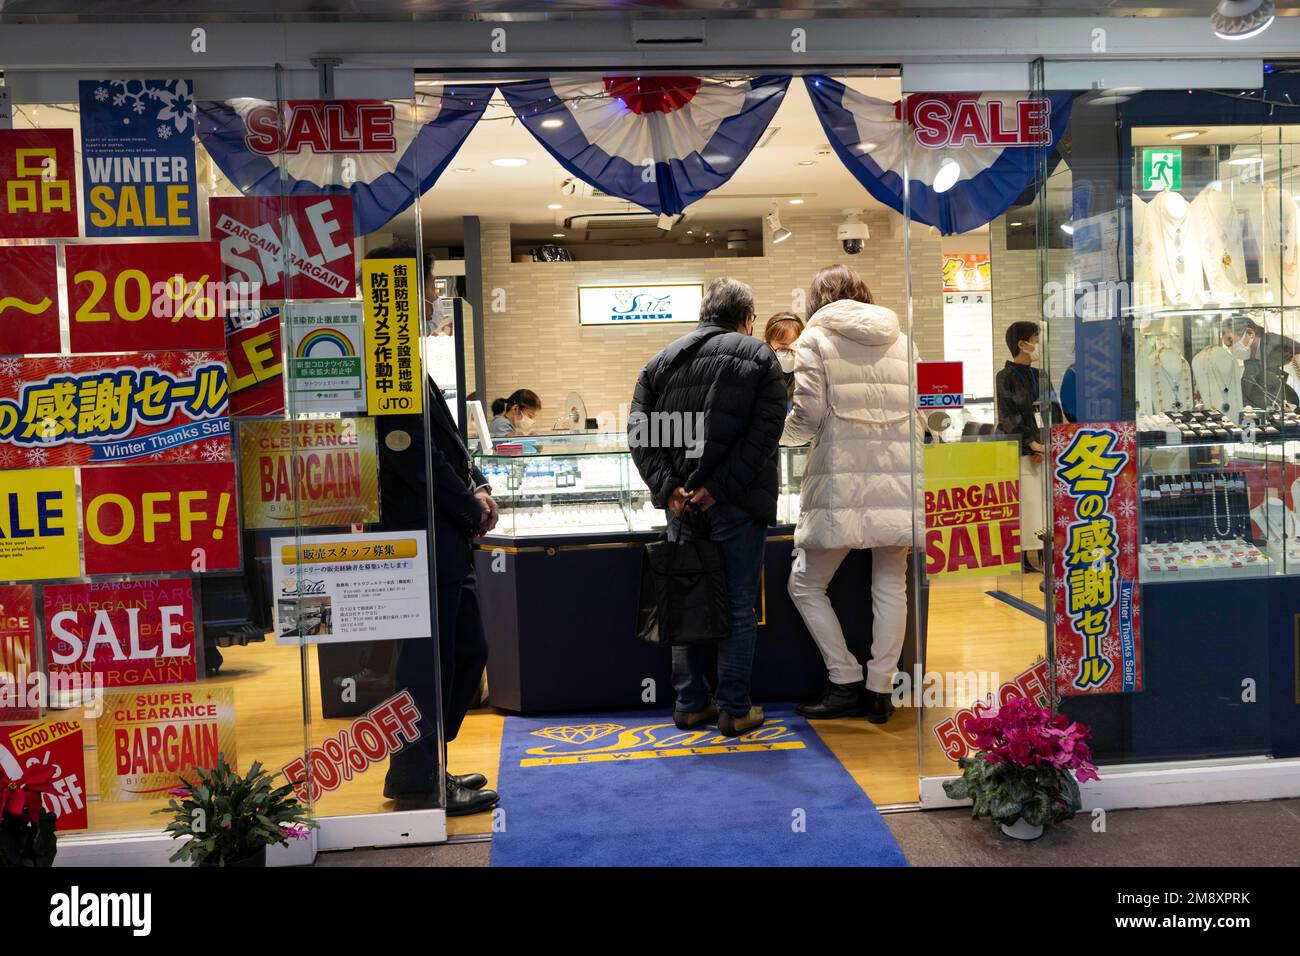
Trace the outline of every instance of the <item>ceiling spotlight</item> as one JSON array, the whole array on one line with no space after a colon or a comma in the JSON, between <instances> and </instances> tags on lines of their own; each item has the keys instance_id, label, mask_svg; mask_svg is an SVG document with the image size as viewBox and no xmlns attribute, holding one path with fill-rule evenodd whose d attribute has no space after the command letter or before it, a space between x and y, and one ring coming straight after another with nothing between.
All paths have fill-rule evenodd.
<instances>
[{"instance_id":1,"label":"ceiling spotlight","mask_svg":"<svg viewBox=\"0 0 1300 956\"><path fill-rule=\"evenodd\" d=\"M491 165L501 167L520 167L527 164L527 160L522 158L502 157L490 160Z\"/></svg>"},{"instance_id":2,"label":"ceiling spotlight","mask_svg":"<svg viewBox=\"0 0 1300 956\"><path fill-rule=\"evenodd\" d=\"M934 193L943 193L953 187L957 182L961 172L959 164L951 158L945 158L935 175L932 186Z\"/></svg>"},{"instance_id":3,"label":"ceiling spotlight","mask_svg":"<svg viewBox=\"0 0 1300 956\"><path fill-rule=\"evenodd\" d=\"M805 200L801 198L793 198L788 200L788 204L793 205L801 205L805 203Z\"/></svg>"},{"instance_id":4,"label":"ceiling spotlight","mask_svg":"<svg viewBox=\"0 0 1300 956\"><path fill-rule=\"evenodd\" d=\"M1263 32L1272 24L1275 14L1275 0L1221 0L1210 17L1215 36L1225 40L1243 40L1257 36Z\"/></svg>"},{"instance_id":5,"label":"ceiling spotlight","mask_svg":"<svg viewBox=\"0 0 1300 956\"><path fill-rule=\"evenodd\" d=\"M557 232L552 234L552 238L564 238L566 233Z\"/></svg>"},{"instance_id":6,"label":"ceiling spotlight","mask_svg":"<svg viewBox=\"0 0 1300 956\"><path fill-rule=\"evenodd\" d=\"M563 208L562 204L556 203L547 204L547 208L551 210L558 210Z\"/></svg>"},{"instance_id":7,"label":"ceiling spotlight","mask_svg":"<svg viewBox=\"0 0 1300 956\"><path fill-rule=\"evenodd\" d=\"M1207 131L1203 129L1189 129L1169 134L1168 138L1175 141L1189 140L1204 134Z\"/></svg>"},{"instance_id":8,"label":"ceiling spotlight","mask_svg":"<svg viewBox=\"0 0 1300 956\"><path fill-rule=\"evenodd\" d=\"M791 237L792 233L781 225L778 211L774 206L770 212L765 216L765 223L771 231L773 245L782 242Z\"/></svg>"}]
</instances>

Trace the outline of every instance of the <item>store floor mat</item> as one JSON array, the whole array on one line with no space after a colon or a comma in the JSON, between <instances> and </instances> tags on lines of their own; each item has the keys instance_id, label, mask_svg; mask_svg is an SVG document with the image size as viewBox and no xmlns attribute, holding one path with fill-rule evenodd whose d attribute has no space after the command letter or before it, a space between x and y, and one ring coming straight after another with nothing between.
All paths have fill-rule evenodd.
<instances>
[{"instance_id":1,"label":"store floor mat","mask_svg":"<svg viewBox=\"0 0 1300 956\"><path fill-rule=\"evenodd\" d=\"M491 861L493 866L906 866L906 859L874 805L806 721L788 707L770 707L765 725L737 738L726 738L713 726L680 732L663 710L559 717L506 717L500 771L501 811L494 828Z\"/></svg>"}]
</instances>

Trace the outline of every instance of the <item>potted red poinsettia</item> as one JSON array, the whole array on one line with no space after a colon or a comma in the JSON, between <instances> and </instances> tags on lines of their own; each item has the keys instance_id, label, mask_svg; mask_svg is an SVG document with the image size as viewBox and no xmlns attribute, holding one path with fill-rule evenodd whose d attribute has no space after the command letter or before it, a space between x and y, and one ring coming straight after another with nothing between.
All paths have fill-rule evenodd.
<instances>
[{"instance_id":1,"label":"potted red poinsettia","mask_svg":"<svg viewBox=\"0 0 1300 956\"><path fill-rule=\"evenodd\" d=\"M1003 705L993 716L972 719L968 725L976 739L977 752L958 761L963 777L944 783L944 790L951 799L972 799L972 820L987 816L1009 836L1030 840L1041 836L1044 827L1072 817L1081 807L1078 782L1099 779L1089 746L1090 728L1025 698L1016 698Z\"/></svg>"}]
</instances>

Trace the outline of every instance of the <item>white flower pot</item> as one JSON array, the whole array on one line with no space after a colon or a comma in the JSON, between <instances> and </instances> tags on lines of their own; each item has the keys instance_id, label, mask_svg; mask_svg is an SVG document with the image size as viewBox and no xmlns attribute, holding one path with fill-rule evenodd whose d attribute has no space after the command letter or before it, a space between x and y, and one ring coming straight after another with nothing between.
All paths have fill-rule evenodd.
<instances>
[{"instance_id":1,"label":"white flower pot","mask_svg":"<svg viewBox=\"0 0 1300 956\"><path fill-rule=\"evenodd\" d=\"M1030 824L1022 818L1013 825L1001 825L1001 829L1004 834L1013 838L1023 840L1033 840L1042 836L1044 830L1043 826Z\"/></svg>"}]
</instances>

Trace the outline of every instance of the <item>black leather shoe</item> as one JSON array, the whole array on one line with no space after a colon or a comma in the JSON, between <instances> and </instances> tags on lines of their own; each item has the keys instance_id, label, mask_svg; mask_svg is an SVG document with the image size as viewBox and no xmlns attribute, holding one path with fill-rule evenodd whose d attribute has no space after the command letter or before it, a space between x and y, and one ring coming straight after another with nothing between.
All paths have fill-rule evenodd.
<instances>
[{"instance_id":1,"label":"black leather shoe","mask_svg":"<svg viewBox=\"0 0 1300 956\"><path fill-rule=\"evenodd\" d=\"M487 811L494 807L499 802L499 795L494 791L485 789L481 790L472 790L459 785L449 779L446 788L447 799L446 812L448 816L469 815Z\"/></svg>"},{"instance_id":2,"label":"black leather shoe","mask_svg":"<svg viewBox=\"0 0 1300 956\"><path fill-rule=\"evenodd\" d=\"M895 709L890 694L875 692L867 690L865 694L867 704L866 715L868 721L874 724L884 724L892 715Z\"/></svg>"},{"instance_id":3,"label":"black leather shoe","mask_svg":"<svg viewBox=\"0 0 1300 956\"><path fill-rule=\"evenodd\" d=\"M456 774L447 773L449 780L466 789L476 791L481 790L486 786L487 780L486 776L480 773Z\"/></svg>"},{"instance_id":4,"label":"black leather shoe","mask_svg":"<svg viewBox=\"0 0 1300 956\"><path fill-rule=\"evenodd\" d=\"M831 719L852 716L860 716L867 711L864 686L860 683L846 684L838 684L828 681L820 700L796 706L796 712L809 719Z\"/></svg>"}]
</instances>

